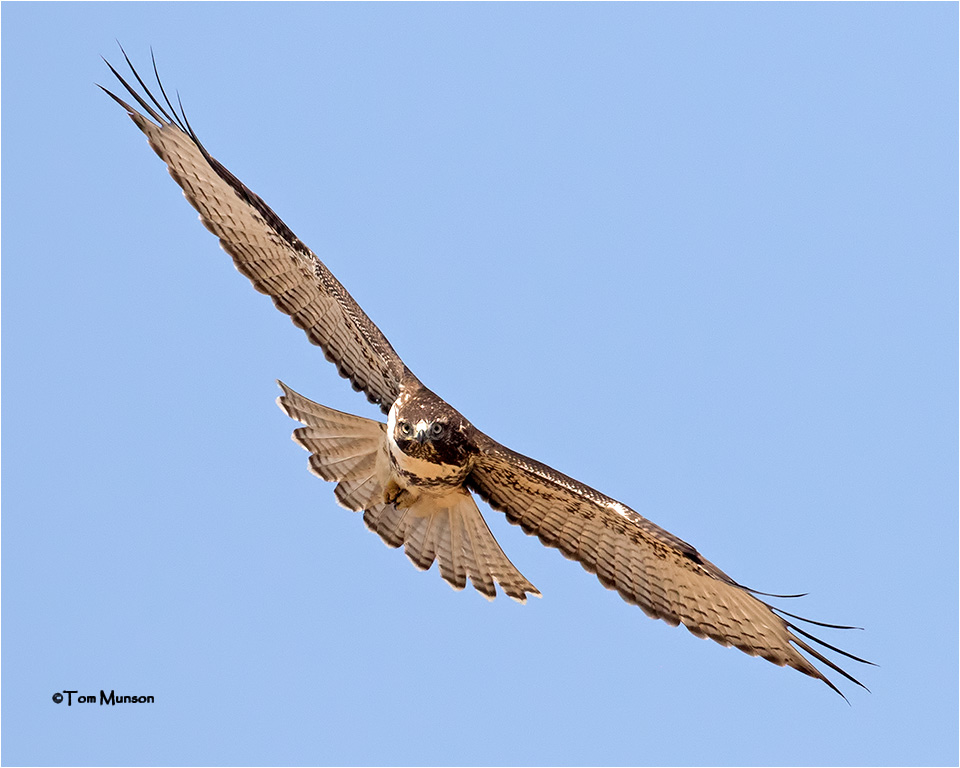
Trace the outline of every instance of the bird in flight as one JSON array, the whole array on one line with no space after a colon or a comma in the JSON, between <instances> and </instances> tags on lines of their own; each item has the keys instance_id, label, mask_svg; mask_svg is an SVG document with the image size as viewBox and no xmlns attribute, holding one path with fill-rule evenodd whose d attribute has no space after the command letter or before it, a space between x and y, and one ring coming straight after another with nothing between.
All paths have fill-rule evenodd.
<instances>
[{"instance_id":1,"label":"bird in flight","mask_svg":"<svg viewBox=\"0 0 960 768\"><path fill-rule=\"evenodd\" d=\"M764 602L760 597L787 597L758 592L739 584L688 544L621 503L544 464L505 447L472 425L464 416L420 382L384 336L325 265L262 199L215 159L198 140L178 100L179 111L165 93L154 63L159 98L151 91L123 53L139 90L105 62L141 111L101 86L127 113L162 160L207 229L215 235L241 272L300 328L348 380L387 416L386 423L341 412L315 403L280 382L279 407L304 425L293 432L294 440L309 452L309 469L324 480L334 482L337 502L363 515L364 523L391 547L401 548L417 568L427 570L437 561L440 575L457 591L468 583L491 600L499 589L520 602L540 593L504 554L477 507L474 494L522 529L594 573L602 584L653 617L782 666L792 667L842 693L804 653L860 687L866 687L816 648L814 644L862 663L870 663L822 641L797 626L796 621L837 629L853 628L807 620Z\"/></svg>"}]
</instances>

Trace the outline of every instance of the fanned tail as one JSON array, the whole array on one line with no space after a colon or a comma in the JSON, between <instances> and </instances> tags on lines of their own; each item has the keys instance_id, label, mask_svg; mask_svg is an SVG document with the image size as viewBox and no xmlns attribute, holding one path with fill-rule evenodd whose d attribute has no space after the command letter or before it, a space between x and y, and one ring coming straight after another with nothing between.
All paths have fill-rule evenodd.
<instances>
[{"instance_id":1,"label":"fanned tail","mask_svg":"<svg viewBox=\"0 0 960 768\"><path fill-rule=\"evenodd\" d=\"M386 446L386 425L316 404L278 381L283 393L276 402L290 416L306 425L293 431L293 439L310 453L309 464L312 472L323 479L337 483L334 494L341 505L353 511L363 511L366 526L379 535L388 546L395 548L403 546L405 553L419 570L428 570L437 560L441 576L455 589L463 589L468 581L489 600L496 596L496 583L511 598L525 603L527 594L541 595L539 591L520 573L503 552L483 518L472 497L465 489L457 488L444 495L422 494L413 488L391 501L386 500L392 481Z\"/></svg>"}]
</instances>

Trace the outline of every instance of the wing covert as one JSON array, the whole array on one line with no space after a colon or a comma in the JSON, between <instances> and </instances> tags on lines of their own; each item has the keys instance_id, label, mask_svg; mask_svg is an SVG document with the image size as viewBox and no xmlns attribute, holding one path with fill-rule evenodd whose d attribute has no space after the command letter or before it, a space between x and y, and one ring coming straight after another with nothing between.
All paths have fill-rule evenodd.
<instances>
[{"instance_id":1,"label":"wing covert","mask_svg":"<svg viewBox=\"0 0 960 768\"><path fill-rule=\"evenodd\" d=\"M207 229L217 236L239 271L251 280L257 290L270 296L278 309L290 316L293 322L305 332L309 340L323 349L326 358L336 365L339 373L386 413L398 395L405 367L387 339L317 256L305 246L270 207L207 152L194 133L181 109L179 115L156 78L167 108L160 103L126 59L144 94L140 94L107 62L109 68L146 114L142 113L106 89L102 89L124 108L162 160Z\"/></svg>"}]
</instances>

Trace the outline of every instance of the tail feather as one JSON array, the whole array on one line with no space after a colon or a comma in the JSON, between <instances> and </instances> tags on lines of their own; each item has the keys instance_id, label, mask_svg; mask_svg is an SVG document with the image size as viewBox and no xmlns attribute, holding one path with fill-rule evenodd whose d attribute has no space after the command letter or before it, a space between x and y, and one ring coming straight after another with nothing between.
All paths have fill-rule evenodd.
<instances>
[{"instance_id":1,"label":"tail feather","mask_svg":"<svg viewBox=\"0 0 960 768\"><path fill-rule=\"evenodd\" d=\"M430 568L436 558L437 550L437 536L438 530L443 524L441 520L442 514L433 514L426 516L413 516L409 523L405 536L405 553L418 570L426 570Z\"/></svg>"},{"instance_id":2,"label":"tail feather","mask_svg":"<svg viewBox=\"0 0 960 768\"><path fill-rule=\"evenodd\" d=\"M392 548L397 548L404 544L405 534L405 527L403 523L408 510L398 508L392 504L378 504L375 508L379 507L379 512L376 517L376 521L374 526L369 525L367 517L368 510L364 517L364 522L368 523L368 527L380 536L387 545Z\"/></svg>"},{"instance_id":3,"label":"tail feather","mask_svg":"<svg viewBox=\"0 0 960 768\"><path fill-rule=\"evenodd\" d=\"M385 425L379 422L340 412L313 402L280 383L284 394L278 398L278 405L290 416L308 425L294 430L293 439L310 453L309 465L312 472L323 479L336 482L335 495L340 504L354 511L360 511L382 499L383 487L381 480L387 473L387 461L385 449Z\"/></svg>"},{"instance_id":4,"label":"tail feather","mask_svg":"<svg viewBox=\"0 0 960 768\"><path fill-rule=\"evenodd\" d=\"M319 452L311 456L310 464L323 479L331 481L355 477L358 472L362 473L364 469L372 469L375 465L373 453L359 456L349 456L338 459Z\"/></svg>"},{"instance_id":5,"label":"tail feather","mask_svg":"<svg viewBox=\"0 0 960 768\"><path fill-rule=\"evenodd\" d=\"M377 478L375 468L368 474L342 480L335 488L335 496L341 505L353 511L362 511L372 504L377 497L382 494L382 486L380 480Z\"/></svg>"},{"instance_id":6,"label":"tail feather","mask_svg":"<svg viewBox=\"0 0 960 768\"><path fill-rule=\"evenodd\" d=\"M501 549L478 509L472 497L465 493L475 514L467 518L474 528L473 535L479 557L482 563L480 567L486 570L500 586L509 597L525 603L527 593L541 597L539 590L522 575Z\"/></svg>"},{"instance_id":7,"label":"tail feather","mask_svg":"<svg viewBox=\"0 0 960 768\"><path fill-rule=\"evenodd\" d=\"M442 578L446 581L456 590L461 590L466 586L468 570L463 553L463 543L464 535L460 526L448 525L441 527L438 537L437 555L438 565Z\"/></svg>"},{"instance_id":8,"label":"tail feather","mask_svg":"<svg viewBox=\"0 0 960 768\"><path fill-rule=\"evenodd\" d=\"M469 579L474 587L490 600L494 599L496 595L496 589L491 571L484 556L485 547L479 539L474 521L470 516L460 516L457 521L462 534L463 547Z\"/></svg>"}]
</instances>

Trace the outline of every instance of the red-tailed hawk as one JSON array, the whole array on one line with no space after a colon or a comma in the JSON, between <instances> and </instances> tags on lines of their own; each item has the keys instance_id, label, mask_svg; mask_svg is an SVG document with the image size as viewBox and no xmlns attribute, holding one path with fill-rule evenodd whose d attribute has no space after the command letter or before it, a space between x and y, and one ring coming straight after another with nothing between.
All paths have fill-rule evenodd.
<instances>
[{"instance_id":1,"label":"red-tailed hawk","mask_svg":"<svg viewBox=\"0 0 960 768\"><path fill-rule=\"evenodd\" d=\"M416 566L426 571L436 560L441 576L457 590L469 583L490 599L496 595L496 585L519 602L540 593L507 558L487 526L474 500L474 493L523 529L597 575L601 583L652 617L684 626L693 634L796 669L841 692L802 652L858 685L863 685L809 643L814 643L859 662L867 662L813 637L789 619L839 629L848 627L811 622L771 606L702 556L696 549L623 504L539 462L508 449L479 430L417 379L386 339L330 271L264 202L210 155L198 139L181 109L174 108L157 77L161 104L130 65L142 93L109 67L143 112L106 90L126 111L167 166L185 196L243 274L300 328L350 382L387 415L387 424L333 410L308 400L281 383L280 407L304 426L294 431L294 439L308 451L311 471L336 484L335 496L344 507L362 513L365 524L392 547L401 547Z\"/></svg>"}]
</instances>

